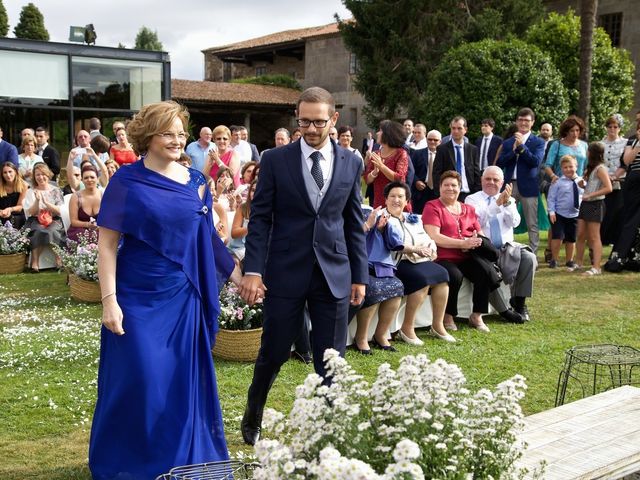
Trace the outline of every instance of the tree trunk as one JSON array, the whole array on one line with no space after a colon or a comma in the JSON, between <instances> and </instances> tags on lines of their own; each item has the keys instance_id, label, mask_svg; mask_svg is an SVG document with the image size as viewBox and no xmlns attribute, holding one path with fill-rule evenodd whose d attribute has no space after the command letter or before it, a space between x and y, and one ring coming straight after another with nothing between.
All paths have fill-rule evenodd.
<instances>
[{"instance_id":1,"label":"tree trunk","mask_svg":"<svg viewBox=\"0 0 640 480\"><path fill-rule=\"evenodd\" d=\"M585 133L588 135L591 98L591 85L593 49L593 39L596 20L596 16L598 4L598 0L580 0L581 8L580 12L581 20L580 59L579 86L579 95L578 114L584 121L587 129Z\"/></svg>"}]
</instances>

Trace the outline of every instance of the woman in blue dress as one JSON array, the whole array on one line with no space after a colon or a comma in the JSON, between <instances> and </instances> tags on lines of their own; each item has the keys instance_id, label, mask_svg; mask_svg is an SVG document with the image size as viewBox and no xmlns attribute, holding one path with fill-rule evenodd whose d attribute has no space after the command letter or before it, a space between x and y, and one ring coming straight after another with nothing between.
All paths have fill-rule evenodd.
<instances>
[{"instance_id":1,"label":"woman in blue dress","mask_svg":"<svg viewBox=\"0 0 640 480\"><path fill-rule=\"evenodd\" d=\"M211 213L211 197L202 174L177 163L187 136L188 112L175 102L161 102L143 107L128 126L128 133L137 151L147 153L142 160L118 171L112 178L105 192L99 219L99 271L103 308L103 322L98 380L98 395L90 439L89 464L94 479L151 480L175 466L228 459L211 351L217 330L218 288L233 272L232 281L240 280L233 261L214 231Z\"/></svg>"}]
</instances>

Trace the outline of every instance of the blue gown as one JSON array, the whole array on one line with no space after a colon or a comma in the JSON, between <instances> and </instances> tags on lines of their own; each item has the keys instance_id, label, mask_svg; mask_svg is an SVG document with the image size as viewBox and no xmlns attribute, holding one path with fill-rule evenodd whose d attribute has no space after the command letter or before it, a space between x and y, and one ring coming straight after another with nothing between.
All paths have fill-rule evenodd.
<instances>
[{"instance_id":1,"label":"blue gown","mask_svg":"<svg viewBox=\"0 0 640 480\"><path fill-rule=\"evenodd\" d=\"M94 480L150 480L176 466L228 459L211 350L217 329L218 289L233 269L233 261L214 231L210 212L211 196L207 188L204 200L199 198L198 187L206 182L201 173L190 169L191 179L187 185L180 184L148 169L140 161L118 171L111 180L102 201L99 225L123 233L122 242L117 255L116 290L118 302L122 310L125 335L119 337L102 327L97 401L90 438L89 464Z\"/></svg>"}]
</instances>

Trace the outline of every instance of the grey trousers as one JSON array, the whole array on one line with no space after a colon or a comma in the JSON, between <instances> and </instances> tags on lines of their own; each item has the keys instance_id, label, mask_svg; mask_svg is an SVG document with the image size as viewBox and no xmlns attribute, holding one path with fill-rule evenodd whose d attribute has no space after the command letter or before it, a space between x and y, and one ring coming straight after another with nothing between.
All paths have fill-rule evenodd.
<instances>
[{"instance_id":1,"label":"grey trousers","mask_svg":"<svg viewBox=\"0 0 640 480\"><path fill-rule=\"evenodd\" d=\"M514 282L511 288L511 297L531 297L533 292L533 284L535 273L537 266L537 257L531 252L521 247L521 258ZM489 296L489 303L499 312L503 312L509 308L509 299L507 299L500 288L491 292Z\"/></svg>"},{"instance_id":2,"label":"grey trousers","mask_svg":"<svg viewBox=\"0 0 640 480\"><path fill-rule=\"evenodd\" d=\"M522 204L523 213L527 224L529 240L529 245L532 251L536 254L539 241L538 216L538 196L534 197L523 197L520 193L517 186L517 181L512 181L512 195L516 200Z\"/></svg>"}]
</instances>

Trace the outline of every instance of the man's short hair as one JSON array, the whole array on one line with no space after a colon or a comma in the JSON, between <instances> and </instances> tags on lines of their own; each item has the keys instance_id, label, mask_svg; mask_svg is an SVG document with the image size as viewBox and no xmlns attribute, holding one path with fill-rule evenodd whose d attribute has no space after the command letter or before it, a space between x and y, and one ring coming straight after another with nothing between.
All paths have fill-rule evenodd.
<instances>
[{"instance_id":1,"label":"man's short hair","mask_svg":"<svg viewBox=\"0 0 640 480\"><path fill-rule=\"evenodd\" d=\"M299 98L296 106L296 110L299 110L299 107L302 102L307 103L321 103L329 105L329 114L332 115L335 113L335 101L331 93L324 89L320 87L311 87L302 92Z\"/></svg>"},{"instance_id":2,"label":"man's short hair","mask_svg":"<svg viewBox=\"0 0 640 480\"><path fill-rule=\"evenodd\" d=\"M491 118L486 118L481 121L481 125L489 125L492 129L495 128L495 121Z\"/></svg>"},{"instance_id":3,"label":"man's short hair","mask_svg":"<svg viewBox=\"0 0 640 480\"><path fill-rule=\"evenodd\" d=\"M502 179L500 180L504 180L504 173L500 167L494 165L490 165L483 170L482 177L483 177L488 173L495 173Z\"/></svg>"},{"instance_id":4,"label":"man's short hair","mask_svg":"<svg viewBox=\"0 0 640 480\"><path fill-rule=\"evenodd\" d=\"M290 138L290 133L288 129L283 127L280 127L282 128L278 128L274 133L274 136L278 134L278 133L282 133L286 135L287 138Z\"/></svg>"},{"instance_id":5,"label":"man's short hair","mask_svg":"<svg viewBox=\"0 0 640 480\"><path fill-rule=\"evenodd\" d=\"M431 130L427 133L427 137L428 139L429 135L437 135L441 141L442 138L442 136L441 132L435 129Z\"/></svg>"},{"instance_id":6,"label":"man's short hair","mask_svg":"<svg viewBox=\"0 0 640 480\"><path fill-rule=\"evenodd\" d=\"M101 128L101 124L100 120L96 117L93 117L89 119L89 126L90 130L98 130Z\"/></svg>"},{"instance_id":7,"label":"man's short hair","mask_svg":"<svg viewBox=\"0 0 640 480\"><path fill-rule=\"evenodd\" d=\"M466 127L467 129L467 122L465 118L461 116L456 116L451 120L450 125L457 122L462 121L465 129Z\"/></svg>"},{"instance_id":8,"label":"man's short hair","mask_svg":"<svg viewBox=\"0 0 640 480\"><path fill-rule=\"evenodd\" d=\"M38 126L35 131L36 133L40 132L44 132L45 134L49 135L49 131L48 127L42 126Z\"/></svg>"},{"instance_id":9,"label":"man's short hair","mask_svg":"<svg viewBox=\"0 0 640 480\"><path fill-rule=\"evenodd\" d=\"M577 161L575 157L571 155L563 155L560 160L560 165L563 165L567 163L573 163L577 165Z\"/></svg>"},{"instance_id":10,"label":"man's short hair","mask_svg":"<svg viewBox=\"0 0 640 480\"><path fill-rule=\"evenodd\" d=\"M233 125L229 126L230 133L234 133L241 130L243 128L237 125Z\"/></svg>"},{"instance_id":11,"label":"man's short hair","mask_svg":"<svg viewBox=\"0 0 640 480\"><path fill-rule=\"evenodd\" d=\"M422 130L424 130L424 131L426 135L426 126L424 124L418 123L414 125L414 128L418 128Z\"/></svg>"},{"instance_id":12,"label":"man's short hair","mask_svg":"<svg viewBox=\"0 0 640 480\"><path fill-rule=\"evenodd\" d=\"M516 118L530 116L533 121L535 121L535 115L532 109L527 107L524 107L517 112Z\"/></svg>"}]
</instances>

